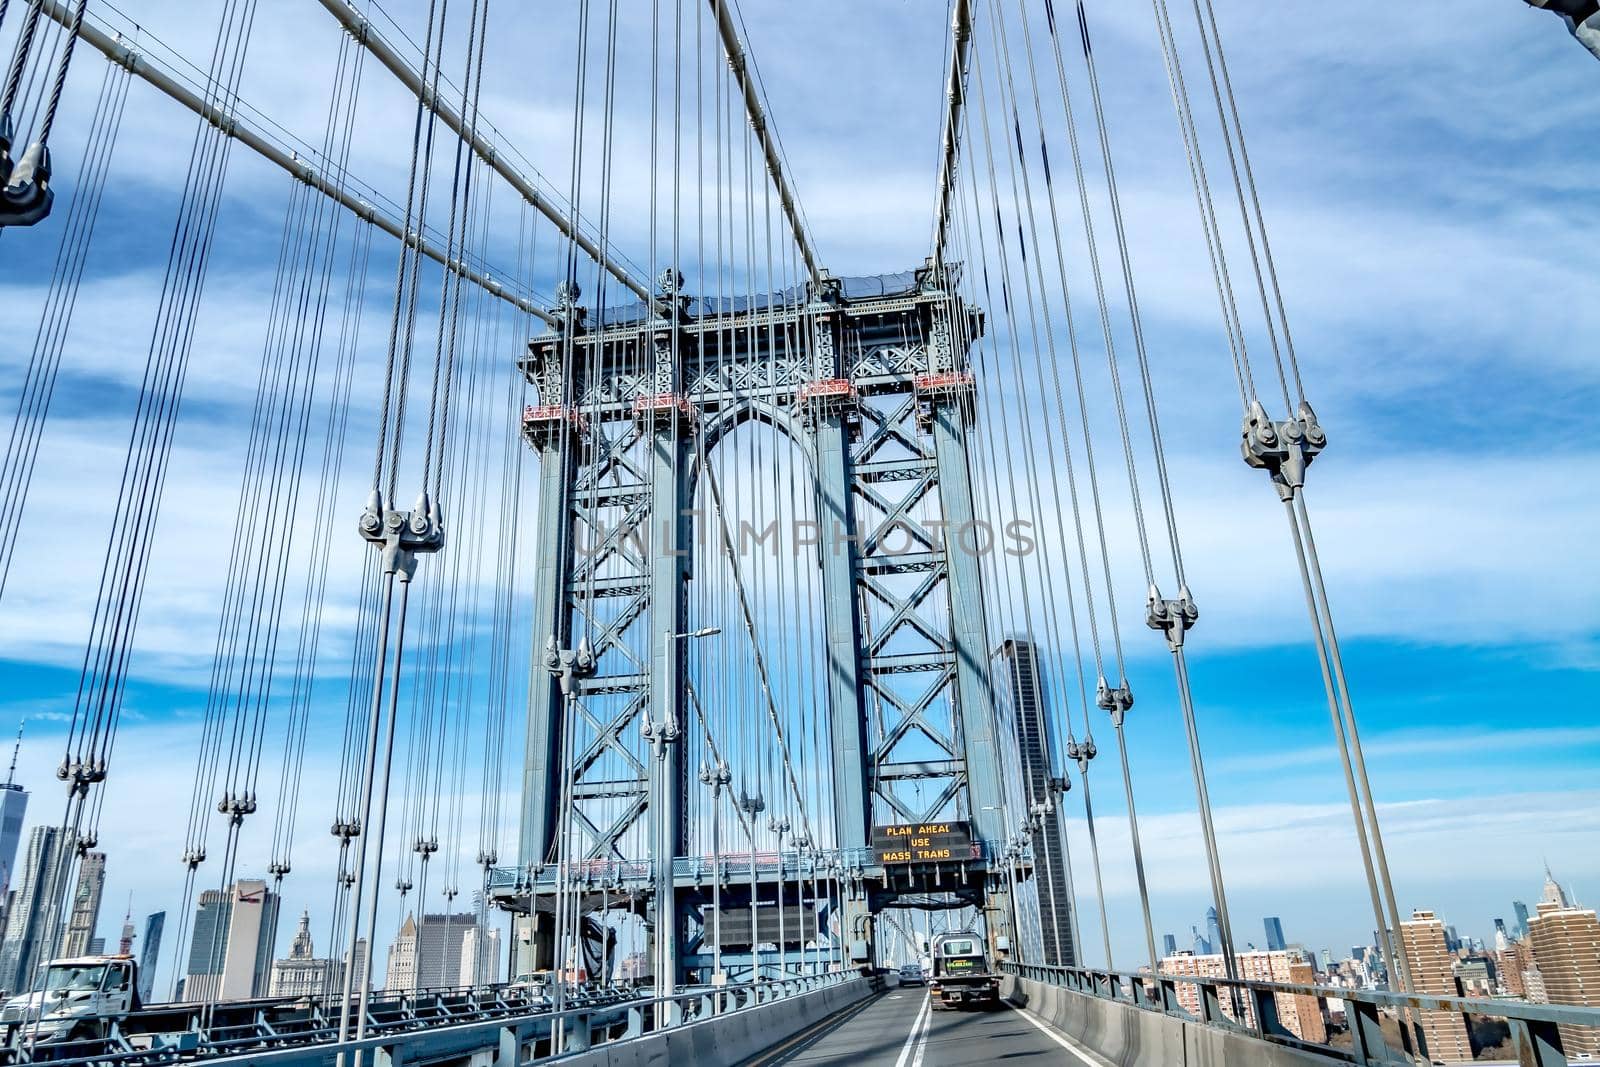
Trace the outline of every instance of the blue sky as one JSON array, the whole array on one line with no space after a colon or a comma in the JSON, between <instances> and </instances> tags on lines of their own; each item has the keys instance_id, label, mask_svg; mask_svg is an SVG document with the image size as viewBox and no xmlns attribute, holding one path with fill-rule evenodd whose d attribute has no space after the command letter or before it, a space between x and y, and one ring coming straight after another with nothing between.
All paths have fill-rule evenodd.
<instances>
[{"instance_id":1,"label":"blue sky","mask_svg":"<svg viewBox=\"0 0 1600 1067\"><path fill-rule=\"evenodd\" d=\"M1594 62L1550 18L1509 0L1472 0L1448 20L1369 0L1317 12L1220 0L1218 9L1310 393L1333 444L1312 471L1311 500L1404 909L1427 906L1481 937L1516 898L1537 896L1543 858L1590 903L1600 895L1599 581L1594 563L1593 425L1600 384L1593 282L1600 260L1588 230L1595 165ZM1287 533L1263 477L1241 465L1226 354L1155 36L1143 4L1091 3L1192 583L1204 615L1189 647L1237 929L1259 941L1259 915L1282 915L1290 939L1340 949L1371 929ZM130 890L136 913L178 906L181 819L189 781L287 178L236 149L227 187L102 836L111 855L102 931L112 936ZM76 682L94 584L192 123L173 105L135 84L0 622L0 720L30 718L19 778L33 791L35 819L57 808L56 746ZM745 5L751 44L817 246L836 275L907 269L926 255L944 64L944 6L925 0ZM1128 727L1159 932L1198 922L1207 903L1190 787L1165 656L1141 626L1130 671L1140 698ZM564 183L570 153L571 25L496 5L483 111L542 173ZM260 20L241 95L308 143L319 139L339 34L313 0L285 0L299 15ZM10 404L28 353L56 234L49 226L4 237L0 290L0 395ZM403 92L369 68L351 171L392 198L402 195L410 111ZM347 648L361 547L337 528L333 610L309 780L337 766L341 655ZM1138 958L1141 939L1109 760L1096 781L1119 963ZM310 781L286 908L325 912L331 862L325 785ZM185 5L142 0L127 10L190 60L203 60L212 28ZM67 193L102 67L89 53L75 72L55 154ZM395 249L378 237L357 388L374 382ZM650 240L645 184L617 182L612 240L647 266ZM375 411L358 401L339 518L356 514ZM1112 511L1119 598L1135 620L1144 591L1123 510ZM638 70L619 113L619 160L648 159ZM425 5L395 2L395 21L418 33ZM538 286L548 292L554 243L543 229ZM503 235L490 248L500 271L514 267L515 246ZM502 184L494 208L512 234L518 217ZM243 853L265 864L264 825ZM624 53L648 30L644 19L625 28ZM1095 906L1079 861L1086 931Z\"/></svg>"}]
</instances>

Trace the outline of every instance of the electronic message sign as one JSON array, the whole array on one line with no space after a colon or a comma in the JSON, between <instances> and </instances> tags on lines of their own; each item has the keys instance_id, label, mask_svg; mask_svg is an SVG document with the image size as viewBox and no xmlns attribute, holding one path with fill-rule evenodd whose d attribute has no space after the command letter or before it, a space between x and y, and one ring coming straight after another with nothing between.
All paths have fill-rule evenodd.
<instances>
[{"instance_id":1,"label":"electronic message sign","mask_svg":"<svg viewBox=\"0 0 1600 1067\"><path fill-rule=\"evenodd\" d=\"M887 864L934 862L961 862L981 858L978 844L972 840L970 824L964 821L934 822L877 826L873 827L872 840L876 862Z\"/></svg>"}]
</instances>

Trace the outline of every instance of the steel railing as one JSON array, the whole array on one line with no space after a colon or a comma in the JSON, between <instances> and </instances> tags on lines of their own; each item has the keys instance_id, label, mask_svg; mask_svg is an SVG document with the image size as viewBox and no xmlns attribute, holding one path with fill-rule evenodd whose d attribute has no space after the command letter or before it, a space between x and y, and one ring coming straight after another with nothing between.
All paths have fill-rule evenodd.
<instances>
[{"instance_id":1,"label":"steel railing","mask_svg":"<svg viewBox=\"0 0 1600 1067\"><path fill-rule=\"evenodd\" d=\"M368 1064L404 1062L443 1048L453 1056L502 1047L507 1038L531 1052L521 1064L550 1057L556 1033L562 1033L562 1055L800 996L860 979L856 972L835 972L731 986L698 988L663 998L642 997L614 987L567 991L560 1012L545 998L518 997L502 987L473 991L476 1001L460 1000L457 989L374 998L364 1039L337 1042L337 1005L326 1002L305 1003L292 1017L272 1018L273 1005L261 1005L247 1019L203 1027L197 1014L194 1029L159 1035L126 1033L116 1026L109 1038L38 1046L35 1062L48 1060L57 1067L154 1067L196 1060L217 1063L310 1067L341 1053L369 1050L375 1054Z\"/></svg>"},{"instance_id":2,"label":"steel railing","mask_svg":"<svg viewBox=\"0 0 1600 1067\"><path fill-rule=\"evenodd\" d=\"M1584 1027L1600 1032L1600 1008L1528 1003L1522 1001L1419 994L1226 978L1124 972L1005 962L1000 967L1004 973L1106 1000L1329 1057L1331 1061L1369 1065L1429 1062L1420 1024L1429 1012L1503 1019L1516 1061L1527 1067L1565 1067L1568 1063L1561 1028ZM1346 1020L1348 1044L1308 1041L1290 1030L1279 1013L1279 997L1313 998L1324 1021L1331 1016L1329 1001L1341 1003ZM1401 1048L1392 1045L1382 1025L1386 1019L1400 1036ZM1199 1006L1197 1013L1184 1007L1185 999ZM1181 987L1187 987L1191 996L1180 996Z\"/></svg>"}]
</instances>

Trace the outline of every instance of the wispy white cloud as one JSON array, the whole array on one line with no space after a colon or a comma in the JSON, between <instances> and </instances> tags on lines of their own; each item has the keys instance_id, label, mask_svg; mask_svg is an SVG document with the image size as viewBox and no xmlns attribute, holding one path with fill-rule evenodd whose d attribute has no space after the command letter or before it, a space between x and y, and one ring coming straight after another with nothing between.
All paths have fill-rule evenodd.
<instances>
[{"instance_id":1,"label":"wispy white cloud","mask_svg":"<svg viewBox=\"0 0 1600 1067\"><path fill-rule=\"evenodd\" d=\"M1494 792L1469 798L1433 799L1379 806L1388 855L1403 917L1413 908L1433 908L1465 932L1489 940L1492 918L1510 913L1510 900L1536 898L1547 859L1563 880L1581 889L1600 879L1600 817L1596 792ZM1335 803L1302 803L1282 793L1252 805L1217 808L1216 824L1230 908L1240 940L1260 940L1260 915L1281 915L1292 940L1340 951L1366 940L1373 923L1348 806ZM1157 932L1170 929L1184 944L1190 923L1201 925L1211 897L1197 816L1186 813L1140 818L1140 828ZM1096 819L1119 965L1140 961L1143 951L1136 882L1126 821L1103 815ZM1101 955L1088 836L1081 818L1072 819L1070 837L1084 935L1090 959Z\"/></svg>"},{"instance_id":2,"label":"wispy white cloud","mask_svg":"<svg viewBox=\"0 0 1600 1067\"><path fill-rule=\"evenodd\" d=\"M1552 751L1567 753L1600 747L1600 727L1541 727L1496 729L1470 725L1458 730L1385 733L1364 736L1362 740L1363 753L1368 760L1440 755L1458 757L1464 762L1473 757L1483 761L1503 761L1508 753ZM1257 752L1246 756L1229 756L1213 762L1217 771L1268 771L1313 766L1327 766L1337 759L1336 747L1329 745L1274 751Z\"/></svg>"}]
</instances>

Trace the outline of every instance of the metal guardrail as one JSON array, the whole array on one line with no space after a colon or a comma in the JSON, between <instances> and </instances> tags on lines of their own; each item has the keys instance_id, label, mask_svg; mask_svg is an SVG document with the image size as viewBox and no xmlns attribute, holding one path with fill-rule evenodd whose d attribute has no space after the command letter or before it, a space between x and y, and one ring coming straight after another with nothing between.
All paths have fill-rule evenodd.
<instances>
[{"instance_id":1,"label":"metal guardrail","mask_svg":"<svg viewBox=\"0 0 1600 1067\"><path fill-rule=\"evenodd\" d=\"M28 1034L32 1020L6 1021L10 1040L0 1052L0 1061L9 1064L41 1062L84 1064L157 1064L227 1055L239 1049L331 1041L337 1033L342 994L268 998L243 1001L183 1002L150 1005L111 1020L104 1034L54 1041L37 1041ZM369 999L367 1029L374 1034L422 1026L496 1019L538 1010L545 1002L505 983L493 985L443 987L401 991L375 991Z\"/></svg>"},{"instance_id":2,"label":"metal guardrail","mask_svg":"<svg viewBox=\"0 0 1600 1067\"><path fill-rule=\"evenodd\" d=\"M662 1031L799 996L857 979L858 975L849 971L736 986L691 991L664 998L643 998L620 1003L576 1005L558 1012L550 1010L492 1021L445 1026L375 1036L358 1041L333 1042L307 1047L255 1050L216 1061L234 1067L310 1067L344 1054L371 1050L374 1067L424 1059L439 1049L449 1049L453 1057L496 1049L498 1062L527 1065L582 1051L604 1044L645 1037ZM559 1055L550 1051L549 1043L558 1029L565 1038ZM534 1052L525 1059L521 1050L529 1048ZM343 1063L354 1063L352 1056L344 1055Z\"/></svg>"},{"instance_id":3,"label":"metal guardrail","mask_svg":"<svg viewBox=\"0 0 1600 1067\"><path fill-rule=\"evenodd\" d=\"M665 998L634 997L622 990L605 988L566 994L567 1006L557 1012L548 1002L520 999L491 989L491 999L470 1005L457 1002L445 990L433 995L404 995L374 1000L367 1025L368 1035L359 1041L337 1041L337 1005L310 1004L297 1019L270 1019L271 1005L258 1008L252 1021L189 1031L182 1040L165 1040L145 1048L132 1044L131 1035L114 1034L110 1040L41 1046L34 1062L50 1061L55 1067L153 1067L195 1061L236 1066L311 1067L328 1063L342 1053L371 1050L371 1067L400 1063L444 1051L455 1057L487 1050L518 1050L513 1062L524 1065L550 1058L555 1033L563 1034L563 1055L791 998L858 978L855 972L838 972L724 987L696 989Z\"/></svg>"},{"instance_id":4,"label":"metal guardrail","mask_svg":"<svg viewBox=\"0 0 1600 1067\"><path fill-rule=\"evenodd\" d=\"M1420 1012L1442 1012L1502 1019L1507 1026L1516 1061L1525 1067L1568 1067L1560 1026L1600 1029L1600 1008L1526 1003L1521 1001L1400 993L1249 980L1096 970L1005 962L1000 965L1004 973L1191 1022L1251 1036L1264 1041L1327 1056L1332 1061L1373 1066L1429 1062L1415 1022ZM1343 1003L1351 1041L1349 1047L1303 1040L1285 1028L1278 1013L1277 996L1314 997L1326 1019L1330 999ZM1193 987L1200 1009L1198 1016L1184 1008L1177 992L1180 986ZM1393 1047L1383 1029L1382 1018L1389 1017L1402 1039L1402 1048ZM1242 1007L1245 1021L1235 1019Z\"/></svg>"}]
</instances>

